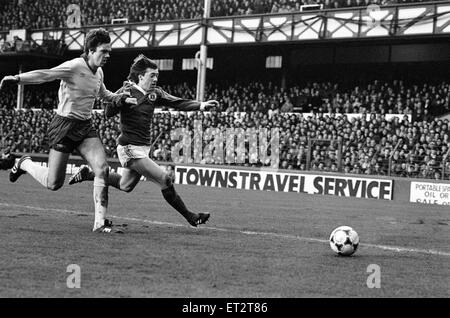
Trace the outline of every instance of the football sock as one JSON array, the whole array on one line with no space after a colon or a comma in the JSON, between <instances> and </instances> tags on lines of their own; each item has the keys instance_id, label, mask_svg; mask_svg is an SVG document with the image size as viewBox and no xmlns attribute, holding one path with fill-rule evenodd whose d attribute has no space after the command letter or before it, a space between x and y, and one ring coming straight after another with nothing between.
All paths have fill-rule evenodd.
<instances>
[{"instance_id":1,"label":"football sock","mask_svg":"<svg viewBox=\"0 0 450 318\"><path fill-rule=\"evenodd\" d=\"M104 225L105 217L107 211L108 201L108 186L103 178L95 177L94 180L94 186L93 193L95 209L95 213L94 230Z\"/></svg>"},{"instance_id":2,"label":"football sock","mask_svg":"<svg viewBox=\"0 0 450 318\"><path fill-rule=\"evenodd\" d=\"M109 176L108 180L109 184L110 185L120 190L122 190L120 186L120 182L122 177L121 175L117 173L109 172Z\"/></svg>"},{"instance_id":3,"label":"football sock","mask_svg":"<svg viewBox=\"0 0 450 318\"><path fill-rule=\"evenodd\" d=\"M165 200L183 216L187 219L191 219L196 216L196 213L193 213L188 210L185 205L181 198L177 193L175 190L173 185L172 185L165 189L162 189L161 191Z\"/></svg>"},{"instance_id":4,"label":"football sock","mask_svg":"<svg viewBox=\"0 0 450 318\"><path fill-rule=\"evenodd\" d=\"M28 173L36 180L44 186L47 187L48 185L48 168L42 166L35 163L31 160L30 159L26 159L20 164L20 168Z\"/></svg>"},{"instance_id":5,"label":"football sock","mask_svg":"<svg viewBox=\"0 0 450 318\"><path fill-rule=\"evenodd\" d=\"M120 184L122 176L122 175L113 172L109 172L108 181L108 186L112 186L120 190L122 190ZM87 181L94 181L95 177L95 175L93 171L89 171L89 172L86 178L82 179L84 180Z\"/></svg>"}]
</instances>

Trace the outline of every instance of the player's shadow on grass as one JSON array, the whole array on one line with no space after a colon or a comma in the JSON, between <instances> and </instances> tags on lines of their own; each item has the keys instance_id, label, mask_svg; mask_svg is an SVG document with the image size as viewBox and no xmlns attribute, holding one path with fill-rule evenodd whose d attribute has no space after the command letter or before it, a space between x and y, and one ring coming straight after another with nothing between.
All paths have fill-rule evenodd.
<instances>
[{"instance_id":1,"label":"player's shadow on grass","mask_svg":"<svg viewBox=\"0 0 450 318\"><path fill-rule=\"evenodd\" d=\"M188 225L176 227L177 226L168 226L148 225L144 225L132 224L126 228L126 233L133 234L143 234L154 233L162 235L195 235L195 236L199 235L203 235L206 233L206 229L192 227Z\"/></svg>"}]
</instances>

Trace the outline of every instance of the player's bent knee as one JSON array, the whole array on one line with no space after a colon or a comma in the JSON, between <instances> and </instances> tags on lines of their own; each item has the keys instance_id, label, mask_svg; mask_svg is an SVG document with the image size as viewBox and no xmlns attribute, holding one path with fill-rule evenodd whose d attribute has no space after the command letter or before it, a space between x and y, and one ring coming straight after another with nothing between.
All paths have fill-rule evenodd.
<instances>
[{"instance_id":1,"label":"player's bent knee","mask_svg":"<svg viewBox=\"0 0 450 318\"><path fill-rule=\"evenodd\" d=\"M167 173L165 173L162 178L163 182L161 185L162 187L167 188L165 187L170 187L172 186L174 181L172 177L172 176Z\"/></svg>"},{"instance_id":2,"label":"player's bent knee","mask_svg":"<svg viewBox=\"0 0 450 318\"><path fill-rule=\"evenodd\" d=\"M106 179L108 178L109 174L109 167L106 163L101 165L95 169L93 169L93 171L96 177L100 177Z\"/></svg>"}]
</instances>

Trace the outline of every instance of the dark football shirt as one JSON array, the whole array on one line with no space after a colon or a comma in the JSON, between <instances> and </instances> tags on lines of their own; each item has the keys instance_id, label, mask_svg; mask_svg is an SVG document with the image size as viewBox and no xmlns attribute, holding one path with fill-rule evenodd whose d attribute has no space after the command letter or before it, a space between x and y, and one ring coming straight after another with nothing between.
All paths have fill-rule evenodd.
<instances>
[{"instance_id":1,"label":"dark football shirt","mask_svg":"<svg viewBox=\"0 0 450 318\"><path fill-rule=\"evenodd\" d=\"M140 146L151 146L151 137L150 130L153 114L156 107L165 106L180 111L191 111L200 109L200 102L193 100L188 100L173 96L164 91L161 87L157 87L150 89L145 95L130 82L125 82L123 86L117 93L122 93L129 90L131 97L137 98L137 105L127 105L120 107L110 104L106 104L105 109L105 113L106 117L112 117L120 112L120 129L121 133L118 138L117 143L123 146L130 144Z\"/></svg>"}]
</instances>

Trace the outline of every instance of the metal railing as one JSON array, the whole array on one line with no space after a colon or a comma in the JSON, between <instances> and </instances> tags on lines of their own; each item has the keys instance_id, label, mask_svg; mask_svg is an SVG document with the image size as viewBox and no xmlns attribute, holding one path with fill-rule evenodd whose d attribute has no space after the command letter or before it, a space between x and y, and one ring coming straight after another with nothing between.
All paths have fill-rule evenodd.
<instances>
[{"instance_id":1,"label":"metal railing","mask_svg":"<svg viewBox=\"0 0 450 318\"><path fill-rule=\"evenodd\" d=\"M445 180L446 170L446 166L448 157L450 153L450 146L449 149L445 155L443 156L442 165L442 180Z\"/></svg>"},{"instance_id":2,"label":"metal railing","mask_svg":"<svg viewBox=\"0 0 450 318\"><path fill-rule=\"evenodd\" d=\"M392 166L392 159L396 151L401 143L401 140L399 140L391 153L389 159L388 172L388 176L391 176Z\"/></svg>"},{"instance_id":3,"label":"metal railing","mask_svg":"<svg viewBox=\"0 0 450 318\"><path fill-rule=\"evenodd\" d=\"M450 35L450 16L449 1L428 2L380 6L377 15L372 15L365 7L343 8L314 11L235 16L215 17L207 19L175 20L108 25L100 25L112 33L112 48L167 47L194 46L200 45L204 37L208 45L228 45L232 44L281 42L354 39L359 38L385 38L436 35ZM53 28L34 30L30 30L30 40L38 45L42 45L42 41L51 38L64 41L69 50L81 50L84 42L84 36L89 30L100 26L89 25L78 29L60 28ZM7 32L0 32L0 38L6 38ZM203 25L207 26L206 34L203 33Z\"/></svg>"}]
</instances>

